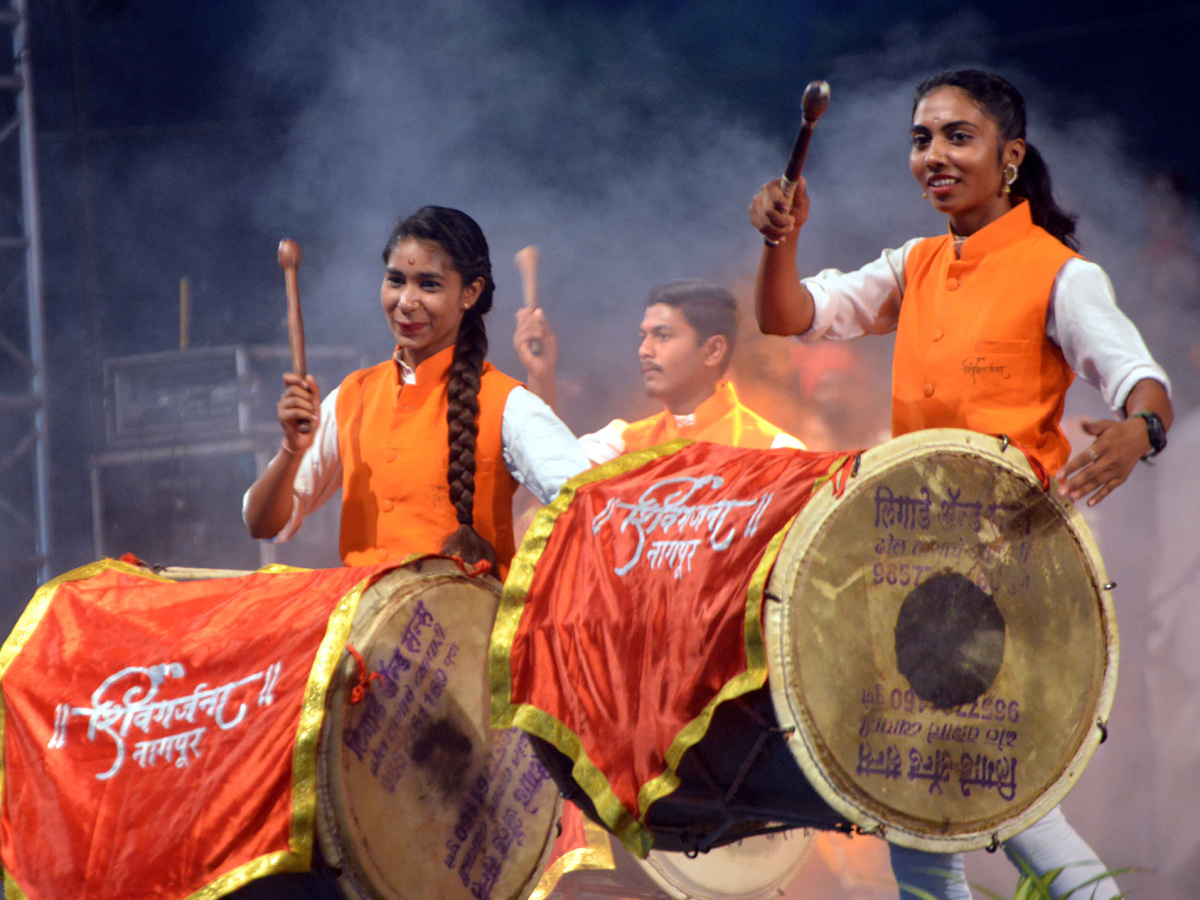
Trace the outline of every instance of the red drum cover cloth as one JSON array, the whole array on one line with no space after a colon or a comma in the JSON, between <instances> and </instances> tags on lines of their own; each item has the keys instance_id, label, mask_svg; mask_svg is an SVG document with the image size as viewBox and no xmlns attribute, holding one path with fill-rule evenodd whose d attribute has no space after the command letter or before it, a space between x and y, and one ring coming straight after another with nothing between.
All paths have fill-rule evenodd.
<instances>
[{"instance_id":1,"label":"red drum cover cloth","mask_svg":"<svg viewBox=\"0 0 1200 900\"><path fill-rule=\"evenodd\" d=\"M65 575L40 589L0 654L3 704L3 797L0 844L9 896L23 894L31 900L215 898L269 872L308 869L311 861L316 745L329 677L344 648L345 636L361 591L385 566L358 569L264 571L237 578L176 583L107 559Z\"/></svg>"},{"instance_id":2,"label":"red drum cover cloth","mask_svg":"<svg viewBox=\"0 0 1200 900\"><path fill-rule=\"evenodd\" d=\"M750 450L703 442L677 441L625 456L574 478L533 523L507 580L492 645L493 726L516 725L552 743L575 761L574 776L591 798L605 824L634 852L644 856L653 843L642 823L651 803L678 787L673 771L684 751L701 739L717 704L765 684L766 666L760 619L763 586L788 522L801 510L818 484L843 468L849 455L784 449Z\"/></svg>"}]
</instances>

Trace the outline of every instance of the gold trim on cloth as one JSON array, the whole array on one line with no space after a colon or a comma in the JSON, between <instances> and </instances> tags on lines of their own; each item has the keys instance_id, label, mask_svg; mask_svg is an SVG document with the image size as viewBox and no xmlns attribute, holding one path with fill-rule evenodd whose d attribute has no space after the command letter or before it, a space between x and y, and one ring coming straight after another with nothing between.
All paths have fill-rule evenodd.
<instances>
[{"instance_id":1,"label":"gold trim on cloth","mask_svg":"<svg viewBox=\"0 0 1200 900\"><path fill-rule=\"evenodd\" d=\"M827 472L827 473L815 479L810 494L810 498L827 482L832 481L839 471L853 460L855 456L861 454L848 453L832 461Z\"/></svg>"},{"instance_id":2,"label":"gold trim on cloth","mask_svg":"<svg viewBox=\"0 0 1200 900\"><path fill-rule=\"evenodd\" d=\"M297 853L304 859L304 871L311 867L316 801L317 761L320 734L324 719L326 694L335 669L344 651L358 603L365 589L374 578L367 578L356 584L339 602L330 617L325 635L317 651L306 687L293 755L292 821L289 842L293 853Z\"/></svg>"},{"instance_id":3,"label":"gold trim on cloth","mask_svg":"<svg viewBox=\"0 0 1200 900\"><path fill-rule=\"evenodd\" d=\"M24 893L16 882L6 870L4 873L4 893L6 900L27 900Z\"/></svg>"},{"instance_id":4,"label":"gold trim on cloth","mask_svg":"<svg viewBox=\"0 0 1200 900\"><path fill-rule=\"evenodd\" d=\"M635 819L616 796L607 778L588 758L577 735L558 718L530 704L513 705L511 689L511 651L537 565L558 517L571 505L578 490L588 484L632 471L651 461L674 453L694 442L680 439L642 451L635 452L583 473L568 481L554 501L537 514L515 558L503 591L491 642L489 672L492 706L492 726L498 728L518 727L547 741L573 760L572 776L592 800L599 817L628 850L643 859L653 847L653 836L643 823L651 805L680 786L676 770L684 753L702 739L719 704L761 687L767 681L767 663L761 616L762 598L768 576L794 518L770 540L748 587L744 635L748 669L727 682L700 714L677 733L665 755L666 771L641 786L638 795L639 817ZM840 467L833 465L826 480Z\"/></svg>"},{"instance_id":5,"label":"gold trim on cloth","mask_svg":"<svg viewBox=\"0 0 1200 900\"><path fill-rule=\"evenodd\" d=\"M293 751L292 796L288 850L266 854L223 874L188 896L185 900L216 900L260 878L279 873L308 871L311 867L316 805L317 756L328 686L343 652L358 604L365 589L378 575L361 580L341 598L330 616L325 633L316 653L306 686ZM39 588L0 652L0 678L39 624L59 586L68 582L84 580L110 569L166 583L177 583L172 579L117 560L104 559L73 570L47 582ZM4 891L6 900L26 900L24 893L9 873L4 871ZM268 574L302 573L312 570L273 563L256 571ZM0 786L3 782L3 704L0 696Z\"/></svg>"},{"instance_id":6,"label":"gold trim on cloth","mask_svg":"<svg viewBox=\"0 0 1200 900\"><path fill-rule=\"evenodd\" d=\"M604 829L584 818L583 827L587 846L569 851L557 860L545 871L527 900L543 900L551 894L562 877L572 872L591 870L615 870L616 866L612 854L608 834Z\"/></svg>"}]
</instances>

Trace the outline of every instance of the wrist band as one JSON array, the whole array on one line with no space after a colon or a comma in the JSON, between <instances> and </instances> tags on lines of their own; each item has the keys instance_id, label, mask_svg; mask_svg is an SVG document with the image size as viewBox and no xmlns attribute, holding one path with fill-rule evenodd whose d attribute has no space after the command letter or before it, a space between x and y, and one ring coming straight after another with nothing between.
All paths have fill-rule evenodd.
<instances>
[{"instance_id":1,"label":"wrist band","mask_svg":"<svg viewBox=\"0 0 1200 900\"><path fill-rule=\"evenodd\" d=\"M1143 418L1146 424L1148 438L1152 449L1142 457L1143 460L1147 460L1159 454L1167 445L1166 429L1159 415L1150 411L1141 411L1134 413L1135 417Z\"/></svg>"},{"instance_id":2,"label":"wrist band","mask_svg":"<svg viewBox=\"0 0 1200 900\"><path fill-rule=\"evenodd\" d=\"M286 443L286 439L281 437L281 443L280 447L281 451L288 455L297 455L303 451L295 451L290 448Z\"/></svg>"}]
</instances>

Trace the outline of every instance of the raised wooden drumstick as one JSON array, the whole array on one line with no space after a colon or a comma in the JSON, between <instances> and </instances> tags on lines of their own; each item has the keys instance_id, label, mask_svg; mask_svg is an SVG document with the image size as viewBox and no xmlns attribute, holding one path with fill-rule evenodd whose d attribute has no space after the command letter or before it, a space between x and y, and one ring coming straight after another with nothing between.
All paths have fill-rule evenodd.
<instances>
[{"instance_id":1,"label":"raised wooden drumstick","mask_svg":"<svg viewBox=\"0 0 1200 900\"><path fill-rule=\"evenodd\" d=\"M820 80L808 83L802 97L802 121L791 154L780 183L783 191L790 201L793 197L799 181L815 122L827 110L830 99L830 88L827 82Z\"/></svg>"},{"instance_id":2,"label":"raised wooden drumstick","mask_svg":"<svg viewBox=\"0 0 1200 900\"><path fill-rule=\"evenodd\" d=\"M537 246L531 245L525 247L516 253L514 257L514 262L519 272L522 282L525 308L532 310L539 308L537 274L539 258L539 250ZM529 341L530 351L537 357L541 357L543 352L542 342L535 337Z\"/></svg>"},{"instance_id":3,"label":"raised wooden drumstick","mask_svg":"<svg viewBox=\"0 0 1200 900\"><path fill-rule=\"evenodd\" d=\"M292 365L292 371L300 377L305 378L307 374L306 367L304 332L299 296L297 272L301 261L301 253L296 241L286 238L280 241L278 252L278 261L284 271L287 300L287 316ZM306 434L311 431L311 421L301 421L298 425L299 433Z\"/></svg>"}]
</instances>

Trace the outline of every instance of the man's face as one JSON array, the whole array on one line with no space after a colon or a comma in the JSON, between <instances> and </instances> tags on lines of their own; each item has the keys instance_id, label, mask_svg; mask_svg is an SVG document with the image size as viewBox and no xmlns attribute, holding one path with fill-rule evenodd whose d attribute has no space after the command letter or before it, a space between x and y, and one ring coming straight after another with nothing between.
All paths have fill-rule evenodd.
<instances>
[{"instance_id":1,"label":"man's face","mask_svg":"<svg viewBox=\"0 0 1200 900\"><path fill-rule=\"evenodd\" d=\"M641 339L638 354L647 394L670 406L703 394L702 399L711 393L719 374L718 368L724 348L714 348L714 342L724 340L716 337L701 343L695 331L678 308L664 304L655 304L646 308L639 334Z\"/></svg>"}]
</instances>

